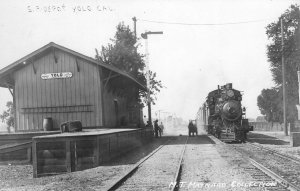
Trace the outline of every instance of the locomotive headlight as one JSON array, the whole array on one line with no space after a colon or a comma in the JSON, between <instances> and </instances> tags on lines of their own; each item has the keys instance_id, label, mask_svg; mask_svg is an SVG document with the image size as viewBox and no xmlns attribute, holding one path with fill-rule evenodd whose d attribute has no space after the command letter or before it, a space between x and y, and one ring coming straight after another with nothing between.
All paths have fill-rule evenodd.
<instances>
[{"instance_id":1,"label":"locomotive headlight","mask_svg":"<svg viewBox=\"0 0 300 191\"><path fill-rule=\"evenodd\" d=\"M227 92L227 96L232 97L234 96L234 94L233 90L228 90Z\"/></svg>"}]
</instances>

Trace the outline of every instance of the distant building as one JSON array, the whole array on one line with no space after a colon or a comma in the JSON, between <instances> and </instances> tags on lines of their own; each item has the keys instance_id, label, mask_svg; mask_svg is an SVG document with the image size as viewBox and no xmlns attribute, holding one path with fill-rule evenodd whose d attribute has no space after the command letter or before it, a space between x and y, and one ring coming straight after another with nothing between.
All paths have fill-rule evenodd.
<instances>
[{"instance_id":1,"label":"distant building","mask_svg":"<svg viewBox=\"0 0 300 191\"><path fill-rule=\"evenodd\" d=\"M265 118L265 116L259 116L256 118L256 122L267 122Z\"/></svg>"},{"instance_id":2,"label":"distant building","mask_svg":"<svg viewBox=\"0 0 300 191\"><path fill-rule=\"evenodd\" d=\"M248 121L251 122L256 122L256 119L252 118L248 118Z\"/></svg>"}]
</instances>

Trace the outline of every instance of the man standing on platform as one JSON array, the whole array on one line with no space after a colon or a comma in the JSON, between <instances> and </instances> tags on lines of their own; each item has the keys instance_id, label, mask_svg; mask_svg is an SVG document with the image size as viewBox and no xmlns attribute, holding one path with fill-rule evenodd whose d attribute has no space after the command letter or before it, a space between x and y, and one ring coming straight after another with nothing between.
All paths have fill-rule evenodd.
<instances>
[{"instance_id":1,"label":"man standing on platform","mask_svg":"<svg viewBox=\"0 0 300 191\"><path fill-rule=\"evenodd\" d=\"M159 124L160 136L162 135L164 130L164 126L162 122L161 122L160 126Z\"/></svg>"},{"instance_id":2,"label":"man standing on platform","mask_svg":"<svg viewBox=\"0 0 300 191\"><path fill-rule=\"evenodd\" d=\"M158 138L159 128L158 124L158 120L155 120L154 123L154 125L155 137Z\"/></svg>"}]
</instances>

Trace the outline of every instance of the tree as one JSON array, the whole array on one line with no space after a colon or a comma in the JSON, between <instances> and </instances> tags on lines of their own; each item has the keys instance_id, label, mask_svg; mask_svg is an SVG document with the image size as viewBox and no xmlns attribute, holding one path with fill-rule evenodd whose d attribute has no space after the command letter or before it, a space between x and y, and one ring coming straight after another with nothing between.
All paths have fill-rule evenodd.
<instances>
[{"instance_id":1,"label":"tree","mask_svg":"<svg viewBox=\"0 0 300 191\"><path fill-rule=\"evenodd\" d=\"M267 47L267 51L268 61L270 62L272 75L277 88L282 94L282 67L281 58L282 54L281 47L281 27L280 20L283 20L284 45L283 54L285 59L286 77L286 84L287 106L287 119L290 123L297 119L297 115L296 106L295 106L298 102L298 93L297 72L296 72L300 65L300 38L297 36L300 35L300 13L298 5L291 5L289 9L284 12L277 21L273 22L266 27L266 33L271 43ZM276 100L282 105L282 98L281 100Z\"/></svg>"},{"instance_id":2,"label":"tree","mask_svg":"<svg viewBox=\"0 0 300 191\"><path fill-rule=\"evenodd\" d=\"M135 44L137 43L137 39L135 37L133 33L130 29L129 26L125 26L123 22L117 25L117 31L114 37L114 39L111 39L112 43L109 43L106 47L102 46L100 54L100 58L102 62L108 64L113 65L118 68L136 77L138 73L144 70L145 64L143 60L143 55L139 54L136 50Z\"/></svg>"},{"instance_id":3,"label":"tree","mask_svg":"<svg viewBox=\"0 0 300 191\"><path fill-rule=\"evenodd\" d=\"M274 88L272 89L263 89L257 99L257 104L261 112L265 117L265 119L269 122L278 122L282 123L283 119L282 114L282 106L279 104L282 97L279 91Z\"/></svg>"},{"instance_id":4,"label":"tree","mask_svg":"<svg viewBox=\"0 0 300 191\"><path fill-rule=\"evenodd\" d=\"M117 25L117 30L113 40L111 39L112 43L110 43L106 46L102 46L100 53L99 58L103 63L107 64L112 65L126 72L131 75L143 84L147 85L146 84L146 75L145 68L144 55L142 55L137 52L137 48L136 44L138 39L136 39L134 33L130 30L129 26L125 26L123 22L122 22ZM152 96L151 100L153 104L156 99L157 94L163 86L160 80L158 80L155 72L150 71L150 92ZM139 101L146 103L147 92L141 89L138 93Z\"/></svg>"},{"instance_id":5,"label":"tree","mask_svg":"<svg viewBox=\"0 0 300 191\"><path fill-rule=\"evenodd\" d=\"M155 103L156 99L157 100L156 96L159 91L160 93L160 89L164 87L163 86L160 80L156 80L156 73L151 71L149 71L150 87L149 86L150 94L151 95L153 96L150 96L150 100L154 105ZM147 91L142 91L141 94L142 99L143 97L143 102L146 103L147 103ZM144 75L146 75L145 73ZM146 80L145 81L146 83Z\"/></svg>"},{"instance_id":6,"label":"tree","mask_svg":"<svg viewBox=\"0 0 300 191\"><path fill-rule=\"evenodd\" d=\"M8 101L6 104L7 110L3 111L2 115L1 113L0 116L0 120L1 118L2 122L5 122L6 123L8 132L10 132L12 127L14 127L14 120L15 122L14 115L15 111L14 106L12 101Z\"/></svg>"}]
</instances>

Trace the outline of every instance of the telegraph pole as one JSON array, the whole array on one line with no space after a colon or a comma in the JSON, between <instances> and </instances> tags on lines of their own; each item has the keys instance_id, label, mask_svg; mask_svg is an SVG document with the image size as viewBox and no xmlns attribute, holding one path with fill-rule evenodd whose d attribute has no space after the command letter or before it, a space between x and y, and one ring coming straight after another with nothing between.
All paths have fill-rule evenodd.
<instances>
[{"instance_id":1,"label":"telegraph pole","mask_svg":"<svg viewBox=\"0 0 300 191\"><path fill-rule=\"evenodd\" d=\"M150 80L149 65L149 61L148 44L148 39L146 34L145 43L145 56L146 74L147 91L147 98L148 114L148 120L150 125L152 126L152 120L151 111L151 107L150 90Z\"/></svg>"},{"instance_id":2,"label":"telegraph pole","mask_svg":"<svg viewBox=\"0 0 300 191\"><path fill-rule=\"evenodd\" d=\"M299 65L300 67L300 62L298 61L297 69L298 83L298 97L299 101L298 99L298 104L296 105L298 113L298 123L300 120L300 70ZM300 8L298 11L298 20L299 18L298 25L298 33L296 35L296 40L297 38L296 42L298 42L297 45L297 50L300 54Z\"/></svg>"},{"instance_id":3,"label":"telegraph pole","mask_svg":"<svg viewBox=\"0 0 300 191\"><path fill-rule=\"evenodd\" d=\"M136 24L137 20L136 17L133 17L132 19L134 23L134 32L135 42L137 45L137 31ZM136 97L135 95L137 101L139 98L139 92L138 88L134 88L136 89ZM135 67L134 73L135 77L137 77L138 71L137 67L136 69ZM137 56L137 46L135 46L135 53Z\"/></svg>"},{"instance_id":4,"label":"telegraph pole","mask_svg":"<svg viewBox=\"0 0 300 191\"><path fill-rule=\"evenodd\" d=\"M133 17L132 19L134 22L134 32L135 38L137 41L137 37L136 24L137 21L136 17Z\"/></svg>"},{"instance_id":5,"label":"telegraph pole","mask_svg":"<svg viewBox=\"0 0 300 191\"><path fill-rule=\"evenodd\" d=\"M283 94L283 115L284 131L286 137L288 134L287 123L287 119L286 102L286 82L285 71L284 54L284 43L283 24L283 20L281 17L281 46L282 62L282 78Z\"/></svg>"}]
</instances>

